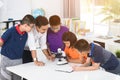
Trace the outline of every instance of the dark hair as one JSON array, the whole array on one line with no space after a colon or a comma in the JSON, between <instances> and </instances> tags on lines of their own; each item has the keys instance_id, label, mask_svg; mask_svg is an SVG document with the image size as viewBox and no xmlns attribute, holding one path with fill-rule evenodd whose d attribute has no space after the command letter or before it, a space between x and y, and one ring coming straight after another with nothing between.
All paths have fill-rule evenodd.
<instances>
[{"instance_id":1,"label":"dark hair","mask_svg":"<svg viewBox=\"0 0 120 80\"><path fill-rule=\"evenodd\" d=\"M49 18L49 22L51 26L56 26L61 24L61 21L59 16L55 15L54 15Z\"/></svg>"},{"instance_id":2,"label":"dark hair","mask_svg":"<svg viewBox=\"0 0 120 80\"><path fill-rule=\"evenodd\" d=\"M77 40L77 38L75 34L69 31L68 32L64 32L64 34L62 36L62 41L70 41L70 47L72 47L75 43Z\"/></svg>"},{"instance_id":3,"label":"dark hair","mask_svg":"<svg viewBox=\"0 0 120 80\"><path fill-rule=\"evenodd\" d=\"M36 23L35 22L35 20L33 16L29 14L25 16L24 17L21 22L21 24L28 24L28 25Z\"/></svg>"},{"instance_id":4,"label":"dark hair","mask_svg":"<svg viewBox=\"0 0 120 80\"><path fill-rule=\"evenodd\" d=\"M74 48L75 48L81 52L84 51L89 51L90 50L90 46L88 42L86 41L87 40L81 39L79 40L75 43Z\"/></svg>"},{"instance_id":5,"label":"dark hair","mask_svg":"<svg viewBox=\"0 0 120 80\"><path fill-rule=\"evenodd\" d=\"M44 16L38 16L35 20L35 25L40 28L42 26L48 25L48 23L49 23L47 18Z\"/></svg>"}]
</instances>

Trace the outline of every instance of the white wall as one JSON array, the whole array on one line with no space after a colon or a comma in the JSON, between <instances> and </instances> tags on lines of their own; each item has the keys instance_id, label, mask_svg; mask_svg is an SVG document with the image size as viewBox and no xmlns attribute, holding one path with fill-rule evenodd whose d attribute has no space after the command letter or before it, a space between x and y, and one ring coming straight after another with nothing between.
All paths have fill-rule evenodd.
<instances>
[{"instance_id":1,"label":"white wall","mask_svg":"<svg viewBox=\"0 0 120 80\"><path fill-rule=\"evenodd\" d=\"M4 21L9 19L7 18L13 18L15 21L15 19L19 19L24 18L22 17L26 14L30 14L31 12L31 0L1 0L4 4L0 10L0 21Z\"/></svg>"},{"instance_id":2,"label":"white wall","mask_svg":"<svg viewBox=\"0 0 120 80\"><path fill-rule=\"evenodd\" d=\"M55 14L61 16L59 17L63 17L63 9L62 4L63 6L63 0L0 0L1 1L5 4L0 8L0 22L3 21L8 20L8 18L13 18L15 21L15 19L19 19L23 18L24 15L29 13L30 14L32 13L30 12L34 9L39 8L43 8L45 10L46 14L47 18L48 17Z\"/></svg>"},{"instance_id":3,"label":"white wall","mask_svg":"<svg viewBox=\"0 0 120 80\"><path fill-rule=\"evenodd\" d=\"M3 1L3 5L0 9L0 21L4 20L5 19L5 15L7 15L7 14L6 1L4 0L0 0L2 3Z\"/></svg>"},{"instance_id":4,"label":"white wall","mask_svg":"<svg viewBox=\"0 0 120 80\"><path fill-rule=\"evenodd\" d=\"M45 10L46 14L47 18L48 17L55 14L61 16L59 17L63 17L63 0L32 0L32 10L36 9L37 8L43 8Z\"/></svg>"},{"instance_id":5,"label":"white wall","mask_svg":"<svg viewBox=\"0 0 120 80\"><path fill-rule=\"evenodd\" d=\"M54 14L61 16L59 17L63 18L63 0L0 0L1 1L5 4L0 8L0 22L5 21L6 21L10 18L13 18L14 20L21 19L27 14L31 14L32 10L36 9L37 8L43 8L45 10L46 14L45 16L49 18L49 16L54 15L56 15ZM7 25L3 24L0 24L0 29L5 27ZM11 24L10 25L11 27Z\"/></svg>"},{"instance_id":6,"label":"white wall","mask_svg":"<svg viewBox=\"0 0 120 80\"><path fill-rule=\"evenodd\" d=\"M31 7L30 0L6 0L8 1L7 6L8 6L7 9L8 13L7 11L8 17L7 15L8 19L10 16L12 18L13 17L15 19L19 19L23 18L26 14L30 14L31 12Z\"/></svg>"}]
</instances>

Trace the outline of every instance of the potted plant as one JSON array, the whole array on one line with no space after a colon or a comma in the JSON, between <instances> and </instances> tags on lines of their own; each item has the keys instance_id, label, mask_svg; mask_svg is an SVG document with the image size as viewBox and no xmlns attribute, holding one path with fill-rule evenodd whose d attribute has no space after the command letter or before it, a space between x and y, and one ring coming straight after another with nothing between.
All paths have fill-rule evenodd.
<instances>
[{"instance_id":1,"label":"potted plant","mask_svg":"<svg viewBox=\"0 0 120 80\"><path fill-rule=\"evenodd\" d=\"M117 58L119 58L120 60L120 50L117 50L115 53Z\"/></svg>"},{"instance_id":2,"label":"potted plant","mask_svg":"<svg viewBox=\"0 0 120 80\"><path fill-rule=\"evenodd\" d=\"M108 20L116 23L120 23L120 0L105 0L105 4L101 10L99 14L104 14L105 17L104 18L101 22L103 22Z\"/></svg>"}]
</instances>

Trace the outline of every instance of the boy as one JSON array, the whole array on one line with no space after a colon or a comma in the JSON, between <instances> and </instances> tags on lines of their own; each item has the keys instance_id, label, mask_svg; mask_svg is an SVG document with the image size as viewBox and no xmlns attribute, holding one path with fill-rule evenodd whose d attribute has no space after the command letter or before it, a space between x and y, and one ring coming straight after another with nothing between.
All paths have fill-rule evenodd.
<instances>
[{"instance_id":1,"label":"boy","mask_svg":"<svg viewBox=\"0 0 120 80\"><path fill-rule=\"evenodd\" d=\"M59 16L55 15L54 15L49 18L50 28L48 30L47 35L47 39L48 47L49 47L51 52L56 53L57 53L57 49L60 48L63 50L64 50L64 46L62 41L62 37L63 33L69 31L67 27L65 26L61 26L61 21Z\"/></svg>"},{"instance_id":2,"label":"boy","mask_svg":"<svg viewBox=\"0 0 120 80\"><path fill-rule=\"evenodd\" d=\"M120 74L120 61L113 55L114 54L106 50L100 46L96 45L93 43L89 44L86 40L82 39L81 39L79 40L75 43L74 48L76 48L80 54L88 54L88 58L85 64L84 63L81 67L77 66L73 66L74 71L89 70L94 70L99 69L100 66L106 70L106 71L117 74ZM92 61L92 66L88 66L91 64Z\"/></svg>"},{"instance_id":3,"label":"boy","mask_svg":"<svg viewBox=\"0 0 120 80\"><path fill-rule=\"evenodd\" d=\"M43 66L45 64L43 62L39 61L38 61L36 53L36 48L37 48L36 44L38 44L40 48L46 56L48 60L53 60L53 58L49 52L47 48L46 40L48 27L48 21L46 17L42 16L38 16L35 20L35 26L28 34L28 39L27 43L28 41L28 46L26 46L24 52L25 54L23 56L23 63L26 63L34 61L35 65L39 66Z\"/></svg>"},{"instance_id":4,"label":"boy","mask_svg":"<svg viewBox=\"0 0 120 80\"><path fill-rule=\"evenodd\" d=\"M6 67L13 66L17 65L22 63L22 58L21 60L23 53L24 47L27 40L28 35L27 32L30 32L34 25L34 17L30 15L26 15L22 20L20 25L16 26L14 26L9 29L4 33L3 34L0 39L0 46L2 47L1 52L1 59L0 68L1 66L0 73L0 79L3 80L20 80L20 77L6 70Z\"/></svg>"}]
</instances>

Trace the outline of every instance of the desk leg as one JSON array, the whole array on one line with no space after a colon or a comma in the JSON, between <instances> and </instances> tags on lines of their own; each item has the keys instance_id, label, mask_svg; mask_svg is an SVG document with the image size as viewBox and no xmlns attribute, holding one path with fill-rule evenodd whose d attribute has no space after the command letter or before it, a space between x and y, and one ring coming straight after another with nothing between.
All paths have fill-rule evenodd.
<instances>
[{"instance_id":1,"label":"desk leg","mask_svg":"<svg viewBox=\"0 0 120 80\"><path fill-rule=\"evenodd\" d=\"M9 27L9 22L7 22L6 25L6 29L10 28Z\"/></svg>"}]
</instances>

